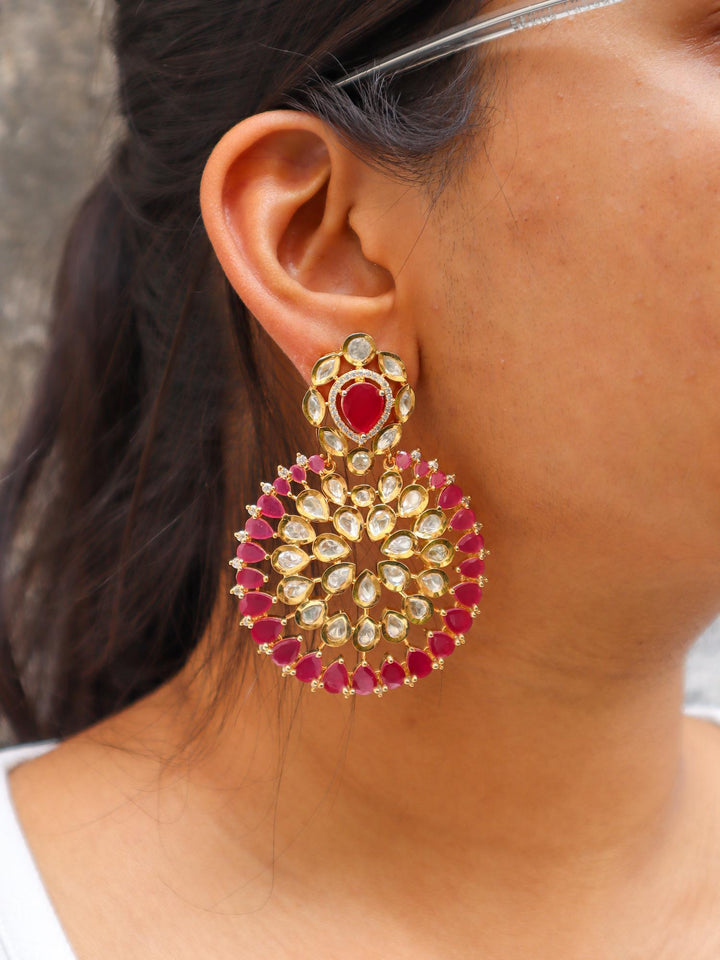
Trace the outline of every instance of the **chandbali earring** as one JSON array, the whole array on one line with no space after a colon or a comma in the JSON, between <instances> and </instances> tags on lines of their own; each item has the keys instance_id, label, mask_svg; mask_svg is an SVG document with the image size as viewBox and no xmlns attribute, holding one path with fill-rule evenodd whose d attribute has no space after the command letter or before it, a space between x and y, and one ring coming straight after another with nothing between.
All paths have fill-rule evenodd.
<instances>
[{"instance_id":1,"label":"chandbali earring","mask_svg":"<svg viewBox=\"0 0 720 960\"><path fill-rule=\"evenodd\" d=\"M268 655L285 677L294 677L314 689L347 696L377 694L409 686L443 668L448 657L463 643L479 611L486 554L480 524L455 477L440 471L437 461L424 459L420 451L398 451L403 425L414 411L415 397L402 360L393 353L378 351L371 335L356 332L346 339L340 351L320 357L312 369L312 384L301 405L305 416L315 428L323 454L298 455L296 465L279 467L273 483L262 483L258 503L246 507L250 518L235 536L240 543L230 565L238 571L232 593L239 598L241 625L248 628L259 652ZM336 459L344 459L345 475L338 471Z\"/></svg>"}]
</instances>

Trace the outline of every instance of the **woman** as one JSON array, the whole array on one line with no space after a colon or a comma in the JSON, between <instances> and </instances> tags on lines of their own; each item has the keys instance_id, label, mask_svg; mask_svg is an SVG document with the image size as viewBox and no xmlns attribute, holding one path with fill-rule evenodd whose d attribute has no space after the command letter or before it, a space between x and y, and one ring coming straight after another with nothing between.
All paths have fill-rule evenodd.
<instances>
[{"instance_id":1,"label":"woman","mask_svg":"<svg viewBox=\"0 0 720 960\"><path fill-rule=\"evenodd\" d=\"M117 5L115 34L126 135L74 225L59 275L50 352L33 407L9 465L3 495L2 705L22 747L8 749L0 877L0 942L8 958L455 957L716 960L720 953L720 717L682 715L684 655L695 636L720 613L719 306L720 12L714 0L632 0L582 12L410 70L346 75L498 8L496 4L395 1L158 0ZM241 626L227 563L261 487L298 453L324 456L299 409L304 394L321 359L357 333L402 360L417 406L390 455L423 484L459 485L484 529L488 584L462 650L431 648L432 671L376 698L352 678L311 695L295 656L282 666L271 639L253 636L256 620L240 581ZM378 560L378 544L365 538L356 547L366 566ZM356 369L349 382L365 384L361 420L376 398ZM472 553L475 587L484 587L479 540ZM395 687L373 669L369 688ZM281 491L268 483L271 516Z\"/></svg>"}]
</instances>

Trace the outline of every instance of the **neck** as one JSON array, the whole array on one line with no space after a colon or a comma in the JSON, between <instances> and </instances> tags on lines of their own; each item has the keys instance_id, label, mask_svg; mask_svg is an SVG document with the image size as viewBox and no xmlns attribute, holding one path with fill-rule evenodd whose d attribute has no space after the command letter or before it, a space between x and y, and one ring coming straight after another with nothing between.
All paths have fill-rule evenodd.
<instances>
[{"instance_id":1,"label":"neck","mask_svg":"<svg viewBox=\"0 0 720 960\"><path fill-rule=\"evenodd\" d=\"M535 906L558 895L567 906L582 890L617 889L620 878L651 876L687 842L687 823L695 816L688 781L687 724L682 715L684 650L704 619L696 611L682 619L672 601L627 592L627 578L589 577L586 586L557 572L574 568L554 562L552 575L543 573L536 550L493 539L493 576L471 638L454 654L443 673L381 698L346 699L310 691L291 679L281 680L266 658L257 658L232 696L233 708L202 727L187 766L190 789L214 806L222 820L223 854L252 850L256 878L264 878L258 902L266 898L273 851L282 871L341 906L360 889L397 901L397 891L427 880L472 892L485 903L523 890ZM177 726L171 735L182 741L183 725L205 715L221 675L237 675L236 665L197 670L219 628L216 620L187 670L155 700L161 722L168 723L167 696L175 697ZM278 711L277 683L282 685L285 709ZM239 639L233 624L230 643Z\"/></svg>"}]
</instances>

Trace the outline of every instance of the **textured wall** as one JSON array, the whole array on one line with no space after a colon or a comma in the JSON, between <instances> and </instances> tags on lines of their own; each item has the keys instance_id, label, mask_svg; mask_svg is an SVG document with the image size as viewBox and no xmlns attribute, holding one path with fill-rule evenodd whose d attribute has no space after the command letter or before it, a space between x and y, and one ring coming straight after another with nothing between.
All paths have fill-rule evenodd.
<instances>
[{"instance_id":1,"label":"textured wall","mask_svg":"<svg viewBox=\"0 0 720 960\"><path fill-rule=\"evenodd\" d=\"M96 172L113 131L111 62L100 39L103 30L101 6L88 0L0 0L0 456L4 455L28 400L33 377L43 347L49 285L59 245L73 207ZM712 702L720 705L720 623L697 643L688 663L687 686L688 700L693 703Z\"/></svg>"}]
</instances>

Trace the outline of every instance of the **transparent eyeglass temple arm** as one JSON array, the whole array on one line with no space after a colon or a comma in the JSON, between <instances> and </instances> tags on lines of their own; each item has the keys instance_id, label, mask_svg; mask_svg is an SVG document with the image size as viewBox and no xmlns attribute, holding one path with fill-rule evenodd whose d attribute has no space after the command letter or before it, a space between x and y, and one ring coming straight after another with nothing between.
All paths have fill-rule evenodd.
<instances>
[{"instance_id":1,"label":"transparent eyeglass temple arm","mask_svg":"<svg viewBox=\"0 0 720 960\"><path fill-rule=\"evenodd\" d=\"M400 72L430 63L449 55L474 47L527 28L547 23L583 12L617 4L625 0L541 0L530 4L514 4L488 15L481 16L419 44L404 49L392 56L364 67L338 80L334 86L344 87L369 76Z\"/></svg>"}]
</instances>

